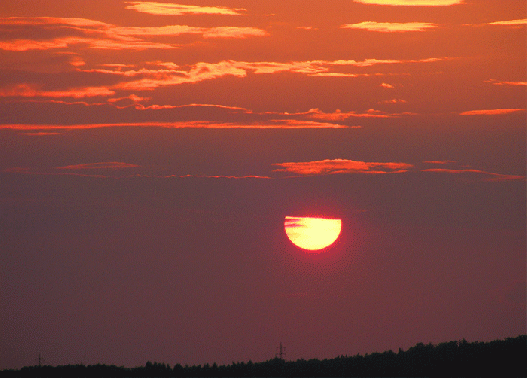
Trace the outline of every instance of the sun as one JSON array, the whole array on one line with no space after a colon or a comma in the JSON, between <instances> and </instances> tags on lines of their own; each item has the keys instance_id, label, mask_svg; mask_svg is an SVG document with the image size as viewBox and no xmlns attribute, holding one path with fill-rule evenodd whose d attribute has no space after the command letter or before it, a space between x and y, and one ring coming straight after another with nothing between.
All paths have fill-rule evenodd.
<instances>
[{"instance_id":1,"label":"sun","mask_svg":"<svg viewBox=\"0 0 527 378\"><path fill-rule=\"evenodd\" d=\"M312 252L316 252L329 246L335 242L341 233L341 219L334 219L307 217L300 217L286 216L284 223L286 235L292 243L301 248Z\"/></svg>"}]
</instances>

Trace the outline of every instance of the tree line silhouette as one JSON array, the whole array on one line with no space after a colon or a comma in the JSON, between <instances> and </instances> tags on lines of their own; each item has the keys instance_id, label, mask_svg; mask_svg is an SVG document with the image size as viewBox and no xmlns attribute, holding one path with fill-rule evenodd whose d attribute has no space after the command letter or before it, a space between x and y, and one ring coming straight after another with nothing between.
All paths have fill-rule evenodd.
<instances>
[{"instance_id":1,"label":"tree line silhouette","mask_svg":"<svg viewBox=\"0 0 527 378\"><path fill-rule=\"evenodd\" d=\"M2 370L2 377L64 377L68 376L79 377L252 377L275 376L292 377L325 376L501 376L514 376L523 377L527 376L526 361L527 353L527 335L521 335L515 338L485 342L450 341L436 345L419 343L405 351L401 349L396 352L391 351L351 356L341 356L331 359L320 360L316 359L291 361L276 358L263 362L238 362L227 365L208 364L191 366L178 364L172 367L166 363L147 362L145 366L130 368L99 364L95 365L28 366L18 370Z\"/></svg>"}]
</instances>

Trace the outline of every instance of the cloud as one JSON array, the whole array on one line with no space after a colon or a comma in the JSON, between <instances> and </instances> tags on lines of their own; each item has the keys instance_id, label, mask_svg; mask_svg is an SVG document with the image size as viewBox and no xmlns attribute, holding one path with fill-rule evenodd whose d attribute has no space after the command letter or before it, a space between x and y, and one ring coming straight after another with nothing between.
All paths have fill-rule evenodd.
<instances>
[{"instance_id":1,"label":"cloud","mask_svg":"<svg viewBox=\"0 0 527 378\"><path fill-rule=\"evenodd\" d=\"M428 164L437 164L444 165L449 164L456 163L456 161L444 160L446 161L423 161L423 163Z\"/></svg>"},{"instance_id":2,"label":"cloud","mask_svg":"<svg viewBox=\"0 0 527 378\"><path fill-rule=\"evenodd\" d=\"M249 123L234 123L203 121L169 122L150 122L124 123L102 123L61 125L53 124L0 124L0 129L8 129L24 131L31 130L59 130L82 129L111 128L109 127L146 127L177 128L227 129L312 129L329 128L333 129L352 128L357 128L361 126L350 126L333 123L287 119L280 119Z\"/></svg>"},{"instance_id":3,"label":"cloud","mask_svg":"<svg viewBox=\"0 0 527 378\"><path fill-rule=\"evenodd\" d=\"M464 0L352 0L359 3L375 5L401 6L448 6L460 4L463 4Z\"/></svg>"},{"instance_id":4,"label":"cloud","mask_svg":"<svg viewBox=\"0 0 527 378\"><path fill-rule=\"evenodd\" d=\"M466 111L459 114L462 115L500 115L513 113L518 112L523 112L526 110L524 109L482 109L480 110L476 110Z\"/></svg>"},{"instance_id":5,"label":"cloud","mask_svg":"<svg viewBox=\"0 0 527 378\"><path fill-rule=\"evenodd\" d=\"M124 50L129 49L133 50L154 49L172 49L177 46L163 43L146 42L137 40L133 41L123 41L108 39L66 37L68 38L58 38L51 40L41 41L22 39L0 42L0 50L23 52L21 51L36 50L66 49L76 45L84 45L90 48L96 49L117 50Z\"/></svg>"},{"instance_id":6,"label":"cloud","mask_svg":"<svg viewBox=\"0 0 527 378\"><path fill-rule=\"evenodd\" d=\"M338 124L313 121L298 120L290 119L284 120L275 120L265 123L266 127L264 128L311 128L334 128L332 129L341 128L360 128L360 126L349 126Z\"/></svg>"},{"instance_id":7,"label":"cloud","mask_svg":"<svg viewBox=\"0 0 527 378\"><path fill-rule=\"evenodd\" d=\"M394 86L383 82L381 85L381 87L389 89L393 89L394 87Z\"/></svg>"},{"instance_id":8,"label":"cloud","mask_svg":"<svg viewBox=\"0 0 527 378\"><path fill-rule=\"evenodd\" d=\"M66 97L81 98L103 96L109 96L115 94L115 91L111 90L106 87L94 87L74 88L66 90L56 91L45 91L37 89L35 86L28 84L20 84L9 87L0 88L0 97L42 97L61 98Z\"/></svg>"},{"instance_id":9,"label":"cloud","mask_svg":"<svg viewBox=\"0 0 527 378\"><path fill-rule=\"evenodd\" d=\"M306 176L337 174L374 174L403 173L409 170L415 170L414 165L401 162L373 162L357 161L342 159L325 160L302 162L289 162L274 164L272 165L280 167L273 172L283 172ZM442 173L458 175L475 175L483 177L483 181L492 182L496 182L518 180L525 180L525 176L504 174L488 172L477 169L458 169L436 168L422 169L421 172ZM427 161L423 163L445 165L457 162L445 160L446 161Z\"/></svg>"},{"instance_id":10,"label":"cloud","mask_svg":"<svg viewBox=\"0 0 527 378\"><path fill-rule=\"evenodd\" d=\"M310 75L327 72L331 68L336 68L344 66L369 67L374 65L387 64L423 63L433 62L435 61L442 60L442 58L426 58L428 59L414 60L390 60L366 59L362 61L348 60L336 60L330 61L324 60L302 61L295 61L286 63L272 62L233 62L243 68L249 70L254 70L254 73L274 73L286 71L298 73L302 73Z\"/></svg>"},{"instance_id":11,"label":"cloud","mask_svg":"<svg viewBox=\"0 0 527 378\"><path fill-rule=\"evenodd\" d=\"M449 58L425 58L427 59L409 60L388 60L384 59L378 60L380 59L367 59L358 62L353 60L339 60L328 62L328 64L335 65L348 65L362 67L368 67L379 64L399 64L422 63L429 63L443 60Z\"/></svg>"},{"instance_id":12,"label":"cloud","mask_svg":"<svg viewBox=\"0 0 527 378\"><path fill-rule=\"evenodd\" d=\"M252 27L214 27L203 30L202 34L204 38L236 38L259 37L266 36L269 34L264 30Z\"/></svg>"},{"instance_id":13,"label":"cloud","mask_svg":"<svg viewBox=\"0 0 527 378\"><path fill-rule=\"evenodd\" d=\"M115 83L107 86L98 86L76 87L58 91L44 90L33 83L22 83L0 88L0 97L49 97L56 98L65 97L82 98L113 95L118 91L149 91L157 88L204 81L229 76L244 78L250 72L254 74L274 74L286 72L311 76L342 76L353 77L378 75L376 74L342 72L338 71L349 71L351 67L365 68L375 65L392 64L413 64L434 62L445 58L430 58L418 60L390 60L366 59L362 61L346 60L323 61L325 60L283 62L253 62L226 60L215 63L200 62L190 65L181 66L172 62L152 61L144 63L140 66L128 64L104 64L94 68L84 69L83 65L75 66L74 71L89 74L99 74L121 76L123 80L112 80ZM232 33L240 38L244 30L235 29L221 29L220 33ZM368 112L362 115L349 112L349 117L355 116L372 117L385 117ZM382 83L382 87L389 88L390 84ZM119 95L121 99L129 95Z\"/></svg>"},{"instance_id":14,"label":"cloud","mask_svg":"<svg viewBox=\"0 0 527 378\"><path fill-rule=\"evenodd\" d=\"M359 29L386 33L395 32L425 31L426 29L433 28L437 27L437 24L416 22L402 23L394 23L369 21L365 21L360 23L354 24L346 24L341 26L341 28Z\"/></svg>"},{"instance_id":15,"label":"cloud","mask_svg":"<svg viewBox=\"0 0 527 378\"><path fill-rule=\"evenodd\" d=\"M116 179L129 178L138 179L145 178L168 179L226 179L231 180L254 179L260 179L269 180L273 177L262 175L244 175L240 176L230 175L196 175L192 174L182 175L159 175L154 173L150 174L136 173L128 175L123 172L119 172L120 169L141 167L133 164L128 164L120 162L102 162L104 163L82 164L54 168L60 170L65 170L65 172L49 171L40 171L32 170L27 167L18 167L6 168L0 171L1 173L37 175L52 176L73 176L108 179L112 178ZM81 172L84 170L101 170L102 172L93 173Z\"/></svg>"},{"instance_id":16,"label":"cloud","mask_svg":"<svg viewBox=\"0 0 527 378\"><path fill-rule=\"evenodd\" d=\"M410 64L435 62L447 58L429 58L417 60L390 60L368 59L362 61L348 60L341 60L327 61L323 60L283 62L253 62L226 60L215 63L200 62L185 68L172 63L173 67L178 67L178 69L156 69L124 70L120 67L110 67L106 70L97 70L97 72L128 76L135 76L142 75L147 77L134 81L120 83L112 88L118 89L135 90L151 90L160 87L191 83L218 78L223 76L230 75L237 77L245 77L249 71L255 74L273 74L285 72L304 74L310 76L348 76L355 77L361 75L370 75L344 72L329 72L333 70L341 70L350 67L367 67L385 64Z\"/></svg>"},{"instance_id":17,"label":"cloud","mask_svg":"<svg viewBox=\"0 0 527 378\"><path fill-rule=\"evenodd\" d=\"M525 19L521 19L505 21L498 21L490 23L488 24L491 25L512 25L510 26L519 25L527 25L527 18Z\"/></svg>"},{"instance_id":18,"label":"cloud","mask_svg":"<svg viewBox=\"0 0 527 378\"><path fill-rule=\"evenodd\" d=\"M22 26L37 25L54 25L54 27L61 26L73 26L81 28L84 27L89 28L96 29L107 26L109 24L99 21L82 18L69 18L47 17L0 17L0 25L18 25Z\"/></svg>"},{"instance_id":19,"label":"cloud","mask_svg":"<svg viewBox=\"0 0 527 378\"><path fill-rule=\"evenodd\" d=\"M98 163L78 164L74 165L70 165L61 167L57 167L56 169L67 170L83 170L104 169L117 169L132 168L136 168L140 166L135 164L130 164L122 162L100 162Z\"/></svg>"},{"instance_id":20,"label":"cloud","mask_svg":"<svg viewBox=\"0 0 527 378\"><path fill-rule=\"evenodd\" d=\"M320 73L315 73L310 75L310 76L319 77L351 77L366 76L370 76L367 74L362 75L349 73L329 72L318 72Z\"/></svg>"},{"instance_id":21,"label":"cloud","mask_svg":"<svg viewBox=\"0 0 527 378\"><path fill-rule=\"evenodd\" d=\"M129 96L115 98L111 98L107 100L110 103L115 103L123 101L128 100L139 106L135 108L137 108L141 107L142 108L146 108L142 105L138 103L141 101L148 101L151 99L147 97L141 97L134 94L130 94Z\"/></svg>"},{"instance_id":22,"label":"cloud","mask_svg":"<svg viewBox=\"0 0 527 378\"><path fill-rule=\"evenodd\" d=\"M527 84L527 82L518 82L504 81L500 81L493 79L489 79L491 80L487 80L484 82L495 84L493 85L498 85L503 86L501 85L512 86L526 86Z\"/></svg>"},{"instance_id":23,"label":"cloud","mask_svg":"<svg viewBox=\"0 0 527 378\"><path fill-rule=\"evenodd\" d=\"M310 118L317 119L331 120L335 121L340 120L344 120L350 118L394 118L398 117L402 115L410 115L410 113L385 113L378 110L373 109L369 109L365 112L359 113L353 111L347 112L343 112L338 109L332 113L326 113L318 109L311 109L307 112L301 113L288 113L294 115L304 115Z\"/></svg>"},{"instance_id":24,"label":"cloud","mask_svg":"<svg viewBox=\"0 0 527 378\"><path fill-rule=\"evenodd\" d=\"M132 4L126 6L125 9L134 10L138 12L147 13L152 15L173 16L178 16L187 14L200 15L206 14L211 15L241 15L240 11L245 13L246 9L233 9L225 7L204 6L190 5L184 5L171 3L147 2L143 1L130 1L125 4Z\"/></svg>"},{"instance_id":25,"label":"cloud","mask_svg":"<svg viewBox=\"0 0 527 378\"><path fill-rule=\"evenodd\" d=\"M495 182L502 181L521 180L525 180L525 176L500 174L498 173L493 173L475 169L462 169L458 170L452 169L446 169L436 168L432 169L426 169L422 172L434 172L438 173L459 174L476 174L480 175L491 176L483 181L490 181Z\"/></svg>"},{"instance_id":26,"label":"cloud","mask_svg":"<svg viewBox=\"0 0 527 378\"><path fill-rule=\"evenodd\" d=\"M10 168L6 168L1 171L4 173L30 173L30 168L28 167L12 167Z\"/></svg>"},{"instance_id":27,"label":"cloud","mask_svg":"<svg viewBox=\"0 0 527 378\"><path fill-rule=\"evenodd\" d=\"M152 109L156 110L163 109L169 109L202 108L212 108L224 110L231 111L230 113L237 112L245 114L252 114L252 111L244 108L232 106L217 105L209 104L199 104L191 103L193 104L179 105L150 105L146 106L141 104L136 104L135 108L139 110L145 110Z\"/></svg>"},{"instance_id":28,"label":"cloud","mask_svg":"<svg viewBox=\"0 0 527 378\"><path fill-rule=\"evenodd\" d=\"M147 103L150 99L132 94L128 96L117 96L107 98L105 102L67 101L56 99L39 99L19 100L21 104L29 104L24 109L30 109L36 104L46 109L44 117L33 111L22 119L15 117L0 123L0 129L11 129L23 132L35 131L102 128L107 127L151 127L174 128L225 128L310 129L363 128L359 125L352 125L348 122L342 123L341 121L358 117L395 117L399 115L385 114L372 110L368 113L342 112L338 110L332 113L325 113L316 109L305 112L290 113L286 112L255 112L249 109L239 107L209 104L161 105ZM68 121L61 124L56 124L56 118L52 115L60 113L72 114ZM104 114L106 119L120 119L119 123L110 123L100 118L98 114Z\"/></svg>"},{"instance_id":29,"label":"cloud","mask_svg":"<svg viewBox=\"0 0 527 378\"><path fill-rule=\"evenodd\" d=\"M192 175L188 174L190 175L178 176L166 176L169 177L190 178L203 178L224 179L271 179L271 177L267 176L248 175L246 176L235 176L227 175L229 176L221 175Z\"/></svg>"},{"instance_id":30,"label":"cloud","mask_svg":"<svg viewBox=\"0 0 527 378\"><path fill-rule=\"evenodd\" d=\"M194 65L187 71L181 70L176 73L172 72L168 73L162 72L157 72L151 77L129 82L123 82L116 85L114 88L126 90L152 90L159 87L177 85L187 83L194 83L206 80L214 79L228 75L239 77L246 77L247 71L231 61L223 61L213 64L200 62Z\"/></svg>"},{"instance_id":31,"label":"cloud","mask_svg":"<svg viewBox=\"0 0 527 378\"><path fill-rule=\"evenodd\" d=\"M317 175L340 174L362 173L371 174L400 173L405 172L413 165L409 164L397 162L389 162L385 163L379 162L373 162L355 161L343 159L332 159L334 160L325 159L327 160L303 162L291 162L272 164L281 168L274 170L276 172L285 172L303 175Z\"/></svg>"},{"instance_id":32,"label":"cloud","mask_svg":"<svg viewBox=\"0 0 527 378\"><path fill-rule=\"evenodd\" d=\"M123 27L92 20L80 18L25 17L24 17L12 17L8 18L0 18L0 30L7 29L8 35L16 37L0 41L0 49L10 51L46 50L53 49L66 49L74 46L98 49L110 49L119 50L130 49L134 50L149 49L171 49L179 47L174 44L147 41L146 38L160 36L178 36L186 34L200 35L204 38L238 38L259 37L269 35L266 31L252 27L192 27L185 25L171 25L155 27ZM39 29L35 33L42 37L33 39L16 38L17 35L24 35L24 30L29 26Z\"/></svg>"},{"instance_id":33,"label":"cloud","mask_svg":"<svg viewBox=\"0 0 527 378\"><path fill-rule=\"evenodd\" d=\"M397 99L393 98L395 99L385 100L381 103L390 104L407 103L407 101L403 99ZM402 114L406 115L409 113L404 113Z\"/></svg>"},{"instance_id":34,"label":"cloud","mask_svg":"<svg viewBox=\"0 0 527 378\"><path fill-rule=\"evenodd\" d=\"M13 38L0 42L0 49L11 51L45 50L54 49L65 49L74 46L86 46L90 48L105 49L129 49L174 48L175 46L164 43L148 42L141 39L119 34L119 28L112 24L81 18L28 17L12 17L8 18L0 18L0 30L7 28L10 36L23 35L26 28L32 26L35 30L35 35L40 35L39 39Z\"/></svg>"},{"instance_id":35,"label":"cloud","mask_svg":"<svg viewBox=\"0 0 527 378\"><path fill-rule=\"evenodd\" d=\"M60 135L60 133L56 132L26 132L28 133L23 133L24 135L29 136L43 136L56 135Z\"/></svg>"},{"instance_id":36,"label":"cloud","mask_svg":"<svg viewBox=\"0 0 527 378\"><path fill-rule=\"evenodd\" d=\"M269 34L264 30L252 27L213 27L209 28L201 27L192 27L185 25L167 25L169 26L155 27L114 27L110 29L108 34L114 34L116 38L121 38L124 36L178 36L184 34L200 34L205 38L246 38L252 36L265 36Z\"/></svg>"}]
</instances>

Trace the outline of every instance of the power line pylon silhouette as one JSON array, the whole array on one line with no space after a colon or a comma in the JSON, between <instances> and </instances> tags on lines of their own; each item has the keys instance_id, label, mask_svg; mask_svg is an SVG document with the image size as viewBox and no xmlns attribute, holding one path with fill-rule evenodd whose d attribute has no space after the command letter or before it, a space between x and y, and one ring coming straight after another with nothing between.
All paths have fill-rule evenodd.
<instances>
[{"instance_id":1,"label":"power line pylon silhouette","mask_svg":"<svg viewBox=\"0 0 527 378\"><path fill-rule=\"evenodd\" d=\"M280 342L279 350L276 355L276 357L280 359L280 360L284 360L283 356L284 357L285 356L286 348L282 346L282 342Z\"/></svg>"}]
</instances>

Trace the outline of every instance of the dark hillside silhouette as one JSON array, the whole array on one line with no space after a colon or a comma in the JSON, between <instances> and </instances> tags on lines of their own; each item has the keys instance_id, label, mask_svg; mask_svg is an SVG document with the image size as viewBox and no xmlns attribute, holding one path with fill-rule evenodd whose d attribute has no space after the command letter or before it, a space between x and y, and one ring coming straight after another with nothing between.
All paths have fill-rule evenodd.
<instances>
[{"instance_id":1,"label":"dark hillside silhouette","mask_svg":"<svg viewBox=\"0 0 527 378\"><path fill-rule=\"evenodd\" d=\"M294 377L333 376L483 376L527 376L525 358L527 354L527 335L522 335L515 338L485 342L450 341L436 345L419 343L405 351L401 350L352 356L340 356L336 358L320 360L316 359L291 361L276 358L263 362L240 362L219 366L215 363L211 365L185 366L176 364L173 368L164 363L149 362L143 367L129 368L105 365L93 365L35 366L25 367L19 370L4 370L1 377L64 377L68 376L79 377L243 377L278 376Z\"/></svg>"}]
</instances>

